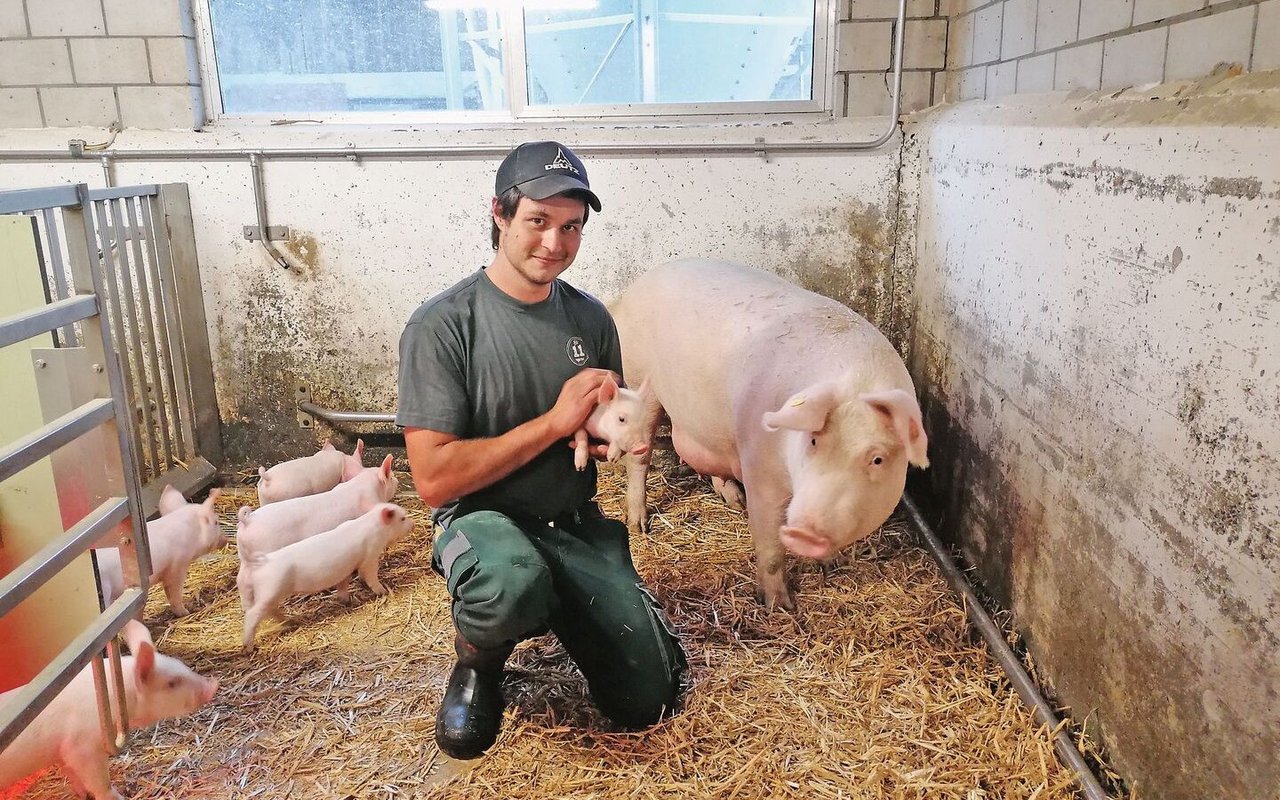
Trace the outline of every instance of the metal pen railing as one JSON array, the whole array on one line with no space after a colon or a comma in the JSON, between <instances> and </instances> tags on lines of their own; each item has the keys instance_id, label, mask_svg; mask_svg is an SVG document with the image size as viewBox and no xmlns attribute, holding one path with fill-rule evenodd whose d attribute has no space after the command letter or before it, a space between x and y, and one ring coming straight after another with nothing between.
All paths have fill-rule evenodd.
<instances>
[{"instance_id":1,"label":"metal pen railing","mask_svg":"<svg viewBox=\"0 0 1280 800\"><path fill-rule=\"evenodd\" d=\"M122 562L133 561L141 585L128 589L106 608L31 681L15 691L0 709L0 750L13 740L91 660L96 690L108 748L121 747L128 722L122 693L117 692L114 713L102 662L96 654L107 647L108 661L116 687L124 683L118 649L112 642L116 633L143 607L151 568L142 501L129 409L125 402L125 383L109 322L102 307L109 274L96 248L89 190L83 185L0 193L0 214L30 214L62 225L71 280L66 295L39 309L0 319L0 345L6 346L57 331L63 341L74 332L79 346L97 368L83 383L90 397L35 431L0 449L0 482L99 428L113 429L117 456L124 468L115 473L106 468L104 479L111 496L0 579L0 614L8 613L56 574L127 519L130 524L119 540Z\"/></svg>"}]
</instances>

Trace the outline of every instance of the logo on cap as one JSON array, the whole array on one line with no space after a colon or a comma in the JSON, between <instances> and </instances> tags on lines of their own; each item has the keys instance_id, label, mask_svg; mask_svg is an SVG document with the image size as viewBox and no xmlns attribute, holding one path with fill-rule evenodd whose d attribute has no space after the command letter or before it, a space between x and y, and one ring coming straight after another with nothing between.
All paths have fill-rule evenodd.
<instances>
[{"instance_id":1,"label":"logo on cap","mask_svg":"<svg viewBox=\"0 0 1280 800\"><path fill-rule=\"evenodd\" d=\"M556 156L552 161L544 166L544 170L563 169L567 169L576 175L580 173L578 169L565 157L562 150L558 148Z\"/></svg>"}]
</instances>

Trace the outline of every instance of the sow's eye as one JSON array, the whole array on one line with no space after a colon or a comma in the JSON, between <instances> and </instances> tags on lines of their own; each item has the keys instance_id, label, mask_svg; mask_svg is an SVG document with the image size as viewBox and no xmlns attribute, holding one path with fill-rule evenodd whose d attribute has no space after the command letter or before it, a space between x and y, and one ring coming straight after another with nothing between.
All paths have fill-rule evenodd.
<instances>
[{"instance_id":1,"label":"sow's eye","mask_svg":"<svg viewBox=\"0 0 1280 800\"><path fill-rule=\"evenodd\" d=\"M880 455L876 455L871 459L870 464L873 466L879 466L883 464L885 459Z\"/></svg>"}]
</instances>

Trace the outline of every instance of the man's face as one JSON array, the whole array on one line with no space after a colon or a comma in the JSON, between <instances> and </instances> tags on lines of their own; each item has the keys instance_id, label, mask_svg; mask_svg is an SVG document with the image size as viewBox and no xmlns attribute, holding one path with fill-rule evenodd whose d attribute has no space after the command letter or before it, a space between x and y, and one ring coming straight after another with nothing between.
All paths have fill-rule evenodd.
<instances>
[{"instance_id":1,"label":"man's face","mask_svg":"<svg viewBox=\"0 0 1280 800\"><path fill-rule=\"evenodd\" d=\"M549 284L571 265L580 246L586 206L583 201L562 196L554 196L538 201L527 197L522 197L514 215L510 220L503 219L498 212L496 198L493 204L493 217L500 230L499 251L521 277L532 284L540 286Z\"/></svg>"}]
</instances>

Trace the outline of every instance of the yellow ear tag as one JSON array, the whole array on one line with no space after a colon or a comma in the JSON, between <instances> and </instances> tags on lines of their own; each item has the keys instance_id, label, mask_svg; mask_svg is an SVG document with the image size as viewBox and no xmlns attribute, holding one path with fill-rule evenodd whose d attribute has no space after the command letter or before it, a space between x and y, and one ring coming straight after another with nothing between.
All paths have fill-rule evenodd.
<instances>
[{"instance_id":1,"label":"yellow ear tag","mask_svg":"<svg viewBox=\"0 0 1280 800\"><path fill-rule=\"evenodd\" d=\"M795 407L805 404L806 398L802 395L793 398L789 403L790 406Z\"/></svg>"}]
</instances>

